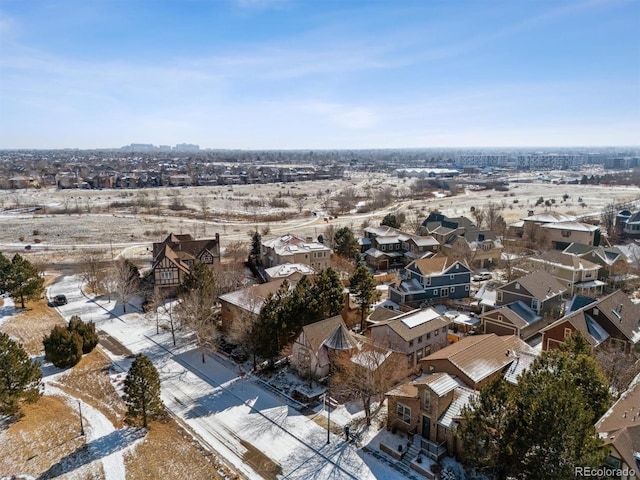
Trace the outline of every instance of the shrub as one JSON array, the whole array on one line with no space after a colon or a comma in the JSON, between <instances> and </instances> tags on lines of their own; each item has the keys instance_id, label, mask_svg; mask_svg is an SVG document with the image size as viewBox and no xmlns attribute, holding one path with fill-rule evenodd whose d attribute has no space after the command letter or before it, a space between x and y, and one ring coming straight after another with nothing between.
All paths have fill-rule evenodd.
<instances>
[{"instance_id":1,"label":"shrub","mask_svg":"<svg viewBox=\"0 0 640 480\"><path fill-rule=\"evenodd\" d=\"M55 326L52 330L49 336L45 337L43 341L45 352L45 358L53 363L56 367L61 368L71 367L77 364L80 360L82 356L82 349L83 343L82 338L77 332L72 332L65 328L60 326Z\"/></svg>"},{"instance_id":2,"label":"shrub","mask_svg":"<svg viewBox=\"0 0 640 480\"><path fill-rule=\"evenodd\" d=\"M82 353L85 354L89 353L95 348L98 343L98 335L96 334L94 322L90 321L86 323L82 321L80 317L76 315L71 317L68 327L68 331L77 333L82 339Z\"/></svg>"}]
</instances>

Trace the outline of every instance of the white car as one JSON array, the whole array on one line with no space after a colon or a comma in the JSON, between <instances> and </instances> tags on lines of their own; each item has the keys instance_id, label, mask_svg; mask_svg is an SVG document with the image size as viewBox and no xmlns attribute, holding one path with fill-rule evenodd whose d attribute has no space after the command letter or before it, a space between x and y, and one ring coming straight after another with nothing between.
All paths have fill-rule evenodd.
<instances>
[{"instance_id":1,"label":"white car","mask_svg":"<svg viewBox=\"0 0 640 480\"><path fill-rule=\"evenodd\" d=\"M491 279L492 277L491 273L487 272L483 272L481 273L475 274L472 278L473 281L477 281L477 282Z\"/></svg>"}]
</instances>

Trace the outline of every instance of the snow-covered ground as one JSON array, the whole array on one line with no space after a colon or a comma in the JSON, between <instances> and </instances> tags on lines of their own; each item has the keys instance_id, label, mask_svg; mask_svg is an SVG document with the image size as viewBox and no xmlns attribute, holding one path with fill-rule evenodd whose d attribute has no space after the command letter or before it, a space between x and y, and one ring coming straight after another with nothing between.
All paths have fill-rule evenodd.
<instances>
[{"instance_id":1,"label":"snow-covered ground","mask_svg":"<svg viewBox=\"0 0 640 480\"><path fill-rule=\"evenodd\" d=\"M3 297L3 304L0 308L0 325L6 321L15 314L15 307L13 299L9 297Z\"/></svg>"},{"instance_id":2,"label":"snow-covered ground","mask_svg":"<svg viewBox=\"0 0 640 480\"><path fill-rule=\"evenodd\" d=\"M396 479L400 474L388 465L348 443L342 437L331 434L328 445L326 429L288 405L286 398L264 388L262 383L252 376L241 375L237 365L215 354L207 355L204 365L190 338L179 337L177 347L173 346L170 332L163 329L156 335L155 314L148 318L138 313L122 314L122 307L105 299L92 299L84 297L79 288L81 280L76 276L64 277L49 288L49 296L65 294L69 304L57 308L67 320L73 315L79 315L85 321L94 321L98 329L112 337L133 353L143 353L151 359L160 373L162 385L162 398L168 408L186 423L199 438L248 478L262 478L261 463L254 460L256 451L261 452L279 467L279 475L290 479L324 478L347 479ZM112 361L124 371L128 370L131 359L111 353ZM113 468L113 478L117 478L119 465L103 462L105 470Z\"/></svg>"}]
</instances>

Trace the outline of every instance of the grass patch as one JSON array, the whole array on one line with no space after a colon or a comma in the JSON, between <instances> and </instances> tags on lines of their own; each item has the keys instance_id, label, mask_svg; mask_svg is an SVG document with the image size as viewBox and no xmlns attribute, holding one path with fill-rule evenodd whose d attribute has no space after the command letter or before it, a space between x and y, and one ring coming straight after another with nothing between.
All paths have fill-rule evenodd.
<instances>
[{"instance_id":1,"label":"grass patch","mask_svg":"<svg viewBox=\"0 0 640 480\"><path fill-rule=\"evenodd\" d=\"M76 452L84 443L84 439L79 436L79 418L77 412L68 406L62 398L54 396L43 396L36 403L24 405L22 409L24 415L19 421L0 431L0 472L10 475L20 473L27 474L38 477L53 465ZM89 465L76 470L77 478L99 478L95 471L97 467Z\"/></svg>"},{"instance_id":2,"label":"grass patch","mask_svg":"<svg viewBox=\"0 0 640 480\"><path fill-rule=\"evenodd\" d=\"M117 429L124 427L123 419L126 413L126 406L112 384L108 373L111 366L110 360L99 350L95 350L83 356L80 362L59 379L56 386L72 396L78 398L102 412Z\"/></svg>"},{"instance_id":3,"label":"grass patch","mask_svg":"<svg viewBox=\"0 0 640 480\"><path fill-rule=\"evenodd\" d=\"M48 335L55 325L65 326L65 322L60 316L55 309L48 307L45 300L41 300L36 302L27 303L25 310L17 309L17 314L0 326L0 330L16 339L25 349L31 355L41 355L44 351L42 340L44 336Z\"/></svg>"},{"instance_id":4,"label":"grass patch","mask_svg":"<svg viewBox=\"0 0 640 480\"><path fill-rule=\"evenodd\" d=\"M183 429L174 420L170 419L165 421L155 421L150 424L149 432L143 441L135 446L135 451L125 453L125 462L128 479L144 479L175 478L176 471L180 473L180 478L203 479L210 479L215 480L227 478L238 478L221 465L211 453L204 449Z\"/></svg>"}]
</instances>

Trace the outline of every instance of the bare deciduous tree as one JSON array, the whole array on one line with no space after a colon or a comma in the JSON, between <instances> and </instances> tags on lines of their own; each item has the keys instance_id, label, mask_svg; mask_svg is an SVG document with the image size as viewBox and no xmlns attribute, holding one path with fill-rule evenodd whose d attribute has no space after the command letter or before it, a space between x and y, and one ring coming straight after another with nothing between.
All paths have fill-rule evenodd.
<instances>
[{"instance_id":1,"label":"bare deciduous tree","mask_svg":"<svg viewBox=\"0 0 640 480\"><path fill-rule=\"evenodd\" d=\"M105 258L103 254L91 251L82 257L80 268L83 280L89 293L99 294L103 289L103 282L106 276L104 265Z\"/></svg>"},{"instance_id":2,"label":"bare deciduous tree","mask_svg":"<svg viewBox=\"0 0 640 480\"><path fill-rule=\"evenodd\" d=\"M246 242L239 241L232 241L228 243L225 249L225 256L231 258L236 262L247 259L249 251L249 248Z\"/></svg>"},{"instance_id":3,"label":"bare deciduous tree","mask_svg":"<svg viewBox=\"0 0 640 480\"><path fill-rule=\"evenodd\" d=\"M353 355L347 352L338 353L333 359L334 374L331 381L333 390L338 394L351 399L356 399L362 402L367 426L371 425L371 420L382 407L385 393L394 385L399 372L403 367L401 357L394 354L387 350L368 345L365 345L360 351ZM379 402L373 411L372 407L374 402Z\"/></svg>"},{"instance_id":4,"label":"bare deciduous tree","mask_svg":"<svg viewBox=\"0 0 640 480\"><path fill-rule=\"evenodd\" d=\"M595 355L596 359L601 366L609 382L610 388L616 393L620 394L626 390L634 379L640 372L640 355L634 351L626 352L619 348L615 348L610 345L605 348L598 350Z\"/></svg>"},{"instance_id":5,"label":"bare deciduous tree","mask_svg":"<svg viewBox=\"0 0 640 480\"><path fill-rule=\"evenodd\" d=\"M126 305L129 297L139 291L139 273L137 267L127 259L115 260L111 270L112 283L118 300L123 306L123 312L126 313Z\"/></svg>"},{"instance_id":6,"label":"bare deciduous tree","mask_svg":"<svg viewBox=\"0 0 640 480\"><path fill-rule=\"evenodd\" d=\"M202 288L194 289L182 295L179 303L176 309L176 313L180 319L181 323L191 329L195 336L197 345L200 352L202 362L205 363L205 355L208 351L212 351L215 347L219 331L216 324L217 315L212 287L205 286Z\"/></svg>"}]
</instances>

